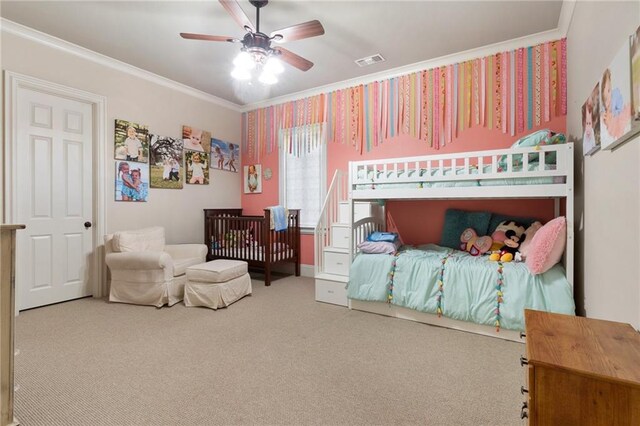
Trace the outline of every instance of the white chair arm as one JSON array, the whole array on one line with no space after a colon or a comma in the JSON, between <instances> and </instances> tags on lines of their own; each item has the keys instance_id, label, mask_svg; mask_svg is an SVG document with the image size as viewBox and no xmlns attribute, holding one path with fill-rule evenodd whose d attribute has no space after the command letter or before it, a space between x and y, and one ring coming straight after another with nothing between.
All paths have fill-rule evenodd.
<instances>
[{"instance_id":1,"label":"white chair arm","mask_svg":"<svg viewBox=\"0 0 640 426\"><path fill-rule=\"evenodd\" d=\"M201 258L204 263L206 257L207 251L207 246L203 244L177 244L175 245L165 245L165 252L169 254L173 259L197 258Z\"/></svg>"},{"instance_id":2,"label":"white chair arm","mask_svg":"<svg viewBox=\"0 0 640 426\"><path fill-rule=\"evenodd\" d=\"M173 271L173 261L170 255L164 252L132 252L110 253L105 256L105 263L113 270L144 270L165 269L169 268Z\"/></svg>"}]
</instances>

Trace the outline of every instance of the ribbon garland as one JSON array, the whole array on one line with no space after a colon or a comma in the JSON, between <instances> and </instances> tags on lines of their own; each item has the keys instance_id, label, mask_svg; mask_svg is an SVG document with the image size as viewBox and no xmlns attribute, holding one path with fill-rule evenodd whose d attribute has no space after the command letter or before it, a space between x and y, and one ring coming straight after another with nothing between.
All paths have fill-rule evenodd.
<instances>
[{"instance_id":1,"label":"ribbon garland","mask_svg":"<svg viewBox=\"0 0 640 426\"><path fill-rule=\"evenodd\" d=\"M437 283L438 287L436 298L437 305L436 310L438 317L441 317L443 313L443 306L442 304L444 296L444 282L445 266L450 257L453 256L454 252L453 250L449 250L446 255L442 258L441 262L441 266Z\"/></svg>"},{"instance_id":2,"label":"ribbon garland","mask_svg":"<svg viewBox=\"0 0 640 426\"><path fill-rule=\"evenodd\" d=\"M455 141L465 129L479 125L514 135L567 113L567 64L566 39L562 39L427 70L304 98L243 113L240 144L249 161L257 161L279 149L298 155L303 155L325 142L349 144L361 154L371 151L387 140L401 134L422 140L435 150Z\"/></svg>"},{"instance_id":3,"label":"ribbon garland","mask_svg":"<svg viewBox=\"0 0 640 426\"><path fill-rule=\"evenodd\" d=\"M496 288L496 307L494 311L495 316L495 320L494 324L496 328L496 332L500 331L501 324L500 320L501 320L500 308L503 301L503 284L504 286L503 263L500 261L498 261L498 268L497 270L498 276Z\"/></svg>"}]
</instances>

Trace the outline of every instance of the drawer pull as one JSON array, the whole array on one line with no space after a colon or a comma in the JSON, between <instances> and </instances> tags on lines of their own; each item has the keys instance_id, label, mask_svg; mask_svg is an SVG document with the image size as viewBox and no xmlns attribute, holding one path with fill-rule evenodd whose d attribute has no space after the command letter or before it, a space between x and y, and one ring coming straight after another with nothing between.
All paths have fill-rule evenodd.
<instances>
[{"instance_id":1,"label":"drawer pull","mask_svg":"<svg viewBox=\"0 0 640 426\"><path fill-rule=\"evenodd\" d=\"M526 337L526 333L521 331L519 335L520 338L523 339Z\"/></svg>"},{"instance_id":2,"label":"drawer pull","mask_svg":"<svg viewBox=\"0 0 640 426\"><path fill-rule=\"evenodd\" d=\"M529 392L528 389L527 389L523 386L522 385L520 391L523 396L524 394Z\"/></svg>"},{"instance_id":3,"label":"drawer pull","mask_svg":"<svg viewBox=\"0 0 640 426\"><path fill-rule=\"evenodd\" d=\"M520 359L520 364L521 366L528 365L528 359L523 356L521 356Z\"/></svg>"},{"instance_id":4,"label":"drawer pull","mask_svg":"<svg viewBox=\"0 0 640 426\"><path fill-rule=\"evenodd\" d=\"M343 265L343 263L341 262L336 262L336 265Z\"/></svg>"},{"instance_id":5,"label":"drawer pull","mask_svg":"<svg viewBox=\"0 0 640 426\"><path fill-rule=\"evenodd\" d=\"M528 410L527 412L526 407L522 407L521 410L521 419L529 418L528 417Z\"/></svg>"},{"instance_id":6,"label":"drawer pull","mask_svg":"<svg viewBox=\"0 0 640 426\"><path fill-rule=\"evenodd\" d=\"M327 290L327 293L332 294L335 292L332 290Z\"/></svg>"}]
</instances>

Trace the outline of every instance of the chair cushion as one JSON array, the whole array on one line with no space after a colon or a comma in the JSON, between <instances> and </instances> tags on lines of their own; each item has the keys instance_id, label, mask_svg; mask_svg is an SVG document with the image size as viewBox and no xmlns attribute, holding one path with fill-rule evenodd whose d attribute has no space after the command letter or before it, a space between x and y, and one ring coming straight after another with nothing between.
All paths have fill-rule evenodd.
<instances>
[{"instance_id":1,"label":"chair cushion","mask_svg":"<svg viewBox=\"0 0 640 426\"><path fill-rule=\"evenodd\" d=\"M203 261L201 257L190 257L188 258L173 259L173 263L174 267L173 276L176 277L185 274L188 267L199 264Z\"/></svg>"},{"instance_id":2,"label":"chair cushion","mask_svg":"<svg viewBox=\"0 0 640 426\"><path fill-rule=\"evenodd\" d=\"M164 250L165 244L165 236L163 227L150 227L132 231L120 231L115 233L112 240L112 247L114 252L126 252L147 251L160 252Z\"/></svg>"},{"instance_id":3,"label":"chair cushion","mask_svg":"<svg viewBox=\"0 0 640 426\"><path fill-rule=\"evenodd\" d=\"M186 273L188 281L220 283L242 276L248 272L248 266L246 262L242 261L222 259L218 259L206 263L202 263L198 265L188 267Z\"/></svg>"}]
</instances>

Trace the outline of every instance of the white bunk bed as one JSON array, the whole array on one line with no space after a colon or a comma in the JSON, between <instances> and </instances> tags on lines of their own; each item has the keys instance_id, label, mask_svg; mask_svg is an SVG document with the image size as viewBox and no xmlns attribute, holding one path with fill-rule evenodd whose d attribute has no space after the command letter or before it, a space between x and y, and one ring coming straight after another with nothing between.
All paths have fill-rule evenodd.
<instances>
[{"instance_id":1,"label":"white bunk bed","mask_svg":"<svg viewBox=\"0 0 640 426\"><path fill-rule=\"evenodd\" d=\"M364 161L350 162L349 167L348 194L352 213L354 203L362 201L383 200L503 199L526 198L554 199L556 217L560 215L561 199L565 200L565 214L567 221L567 232L566 247L563 259L567 279L573 295L574 271L574 157L573 143L527 148L520 148ZM349 308L512 340L520 341L517 331L503 329L497 332L494 327L456 320L418 311L387 303L349 299ZM381 217L372 217L355 221L351 214L352 235L350 241L351 263L357 252L357 244L364 240L372 229L383 230Z\"/></svg>"}]
</instances>

